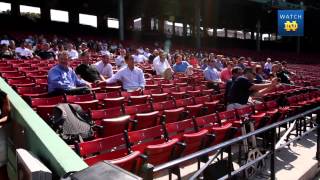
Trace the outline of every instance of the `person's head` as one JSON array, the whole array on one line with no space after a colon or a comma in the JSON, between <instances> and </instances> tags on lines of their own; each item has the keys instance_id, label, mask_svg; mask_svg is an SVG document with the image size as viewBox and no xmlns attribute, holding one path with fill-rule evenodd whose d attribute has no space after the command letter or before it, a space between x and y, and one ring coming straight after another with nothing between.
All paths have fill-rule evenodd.
<instances>
[{"instance_id":1,"label":"person's head","mask_svg":"<svg viewBox=\"0 0 320 180\"><path fill-rule=\"evenodd\" d=\"M68 43L67 46L67 50L69 50L73 49L73 44L72 43Z\"/></svg>"},{"instance_id":2,"label":"person's head","mask_svg":"<svg viewBox=\"0 0 320 180\"><path fill-rule=\"evenodd\" d=\"M150 51L149 48L145 48L144 52L145 51L147 53L151 52Z\"/></svg>"},{"instance_id":3,"label":"person's head","mask_svg":"<svg viewBox=\"0 0 320 180\"><path fill-rule=\"evenodd\" d=\"M271 63L271 58L267 58L267 62L270 63Z\"/></svg>"},{"instance_id":4,"label":"person's head","mask_svg":"<svg viewBox=\"0 0 320 180\"><path fill-rule=\"evenodd\" d=\"M176 64L181 64L182 60L182 56L180 54L176 54L174 59L175 59Z\"/></svg>"},{"instance_id":5,"label":"person's head","mask_svg":"<svg viewBox=\"0 0 320 180\"><path fill-rule=\"evenodd\" d=\"M83 52L82 55L81 59L82 57L82 63L85 64L89 64L91 60L91 55L87 52Z\"/></svg>"},{"instance_id":6,"label":"person's head","mask_svg":"<svg viewBox=\"0 0 320 180\"><path fill-rule=\"evenodd\" d=\"M80 47L82 51L83 50L87 49L87 44L86 43L82 43Z\"/></svg>"},{"instance_id":7,"label":"person's head","mask_svg":"<svg viewBox=\"0 0 320 180\"><path fill-rule=\"evenodd\" d=\"M214 60L212 59L211 58L208 62L208 66L212 68L216 67L215 66Z\"/></svg>"},{"instance_id":8,"label":"person's head","mask_svg":"<svg viewBox=\"0 0 320 180\"><path fill-rule=\"evenodd\" d=\"M245 57L240 57L238 62L239 64L243 64L245 60Z\"/></svg>"},{"instance_id":9,"label":"person's head","mask_svg":"<svg viewBox=\"0 0 320 180\"><path fill-rule=\"evenodd\" d=\"M69 58L68 53L67 51L63 51L59 53L58 58L58 63L63 66L66 67L68 67L70 59Z\"/></svg>"},{"instance_id":10,"label":"person's head","mask_svg":"<svg viewBox=\"0 0 320 180\"><path fill-rule=\"evenodd\" d=\"M253 80L255 77L255 75L252 68L245 68L244 73L243 71L244 76L246 76L249 80Z\"/></svg>"},{"instance_id":11,"label":"person's head","mask_svg":"<svg viewBox=\"0 0 320 180\"><path fill-rule=\"evenodd\" d=\"M282 61L281 64L283 69L286 69L287 67L287 62L286 61Z\"/></svg>"},{"instance_id":12,"label":"person's head","mask_svg":"<svg viewBox=\"0 0 320 180\"><path fill-rule=\"evenodd\" d=\"M159 54L159 52L156 48L153 52L154 57L155 56L158 56Z\"/></svg>"},{"instance_id":13,"label":"person's head","mask_svg":"<svg viewBox=\"0 0 320 180\"><path fill-rule=\"evenodd\" d=\"M110 62L111 54L110 53L106 53L105 54L104 53L102 57L102 61L104 64L108 64Z\"/></svg>"},{"instance_id":14,"label":"person's head","mask_svg":"<svg viewBox=\"0 0 320 180\"><path fill-rule=\"evenodd\" d=\"M166 60L167 54L168 53L164 52L159 54L160 60L162 62L164 62Z\"/></svg>"},{"instance_id":15,"label":"person's head","mask_svg":"<svg viewBox=\"0 0 320 180\"><path fill-rule=\"evenodd\" d=\"M237 66L235 67L233 67L231 73L232 71L232 77L236 78L242 75L243 71L242 73L242 68L241 68Z\"/></svg>"},{"instance_id":16,"label":"person's head","mask_svg":"<svg viewBox=\"0 0 320 180\"><path fill-rule=\"evenodd\" d=\"M134 59L132 55L131 54L127 54L124 58L125 60L126 65L127 63L128 68L133 69L134 67Z\"/></svg>"},{"instance_id":17,"label":"person's head","mask_svg":"<svg viewBox=\"0 0 320 180\"><path fill-rule=\"evenodd\" d=\"M204 58L203 60L203 64L208 65L208 58Z\"/></svg>"},{"instance_id":18,"label":"person's head","mask_svg":"<svg viewBox=\"0 0 320 180\"><path fill-rule=\"evenodd\" d=\"M227 61L226 66L227 64L227 69L231 71L234 66L232 61Z\"/></svg>"},{"instance_id":19,"label":"person's head","mask_svg":"<svg viewBox=\"0 0 320 180\"><path fill-rule=\"evenodd\" d=\"M48 51L50 48L50 47L49 43L44 43L42 47L44 51Z\"/></svg>"},{"instance_id":20,"label":"person's head","mask_svg":"<svg viewBox=\"0 0 320 180\"><path fill-rule=\"evenodd\" d=\"M119 51L121 56L125 56L126 52L126 50L124 49L120 49Z\"/></svg>"},{"instance_id":21,"label":"person's head","mask_svg":"<svg viewBox=\"0 0 320 180\"><path fill-rule=\"evenodd\" d=\"M275 73L279 72L280 68L278 64L273 64L272 67L272 72Z\"/></svg>"}]
</instances>

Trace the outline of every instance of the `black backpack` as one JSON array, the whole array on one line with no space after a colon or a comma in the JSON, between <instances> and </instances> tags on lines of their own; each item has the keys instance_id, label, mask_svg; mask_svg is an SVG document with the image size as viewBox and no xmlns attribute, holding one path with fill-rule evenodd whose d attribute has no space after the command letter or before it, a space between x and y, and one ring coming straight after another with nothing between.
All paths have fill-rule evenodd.
<instances>
[{"instance_id":1,"label":"black backpack","mask_svg":"<svg viewBox=\"0 0 320 180\"><path fill-rule=\"evenodd\" d=\"M90 140L94 138L94 133L92 127L93 123L89 115L83 111L80 105L74 104L62 103L54 107L52 116L49 123L55 132L60 135L60 136L65 142L69 144L73 144L80 141L81 142L85 140Z\"/></svg>"}]
</instances>

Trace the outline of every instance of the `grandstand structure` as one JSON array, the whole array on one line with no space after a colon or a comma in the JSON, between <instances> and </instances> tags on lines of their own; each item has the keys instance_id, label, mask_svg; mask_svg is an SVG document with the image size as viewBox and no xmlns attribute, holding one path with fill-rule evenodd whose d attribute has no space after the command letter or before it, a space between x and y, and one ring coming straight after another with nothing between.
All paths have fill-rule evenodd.
<instances>
[{"instance_id":1,"label":"grandstand structure","mask_svg":"<svg viewBox=\"0 0 320 180\"><path fill-rule=\"evenodd\" d=\"M275 157L278 149L285 147L311 133L317 133L315 159L320 162L320 111L319 48L318 44L319 34L313 23L320 17L320 4L315 0L306 0L302 3L295 1L232 0L228 1L212 0L146 0L70 1L4 0L2 3L11 5L8 10L0 14L0 20L4 25L0 30L0 35L4 34L18 42L22 41L30 35L42 35L50 41L56 37L63 41L79 43L107 42L112 45L122 46L129 50L140 48L162 48L170 53L177 51L198 54L221 54L227 57L252 57L253 62L245 61L246 65L259 63L269 57L277 61L287 61L293 84L282 84L258 100L263 103L252 104L235 110L227 110L225 100L226 85L222 82L217 89L208 88L202 68L194 68L192 76L182 73L175 73L170 81L155 74L151 63L145 63L137 65L143 70L146 81L145 89L141 91L125 92L120 82L110 85L93 85L89 94L81 95L63 95L55 97L48 97L48 71L57 64L57 60L27 59L0 59L0 89L8 94L11 106L8 140L7 167L8 178L17 180L19 172L15 152L16 148L24 148L35 154L53 173L54 180L68 173L79 171L105 160L145 179L170 178L195 179L203 175L210 165L217 160L227 160L228 164L227 172L222 178L227 179L233 176L239 179L253 178L257 171L261 171L256 164L269 161L263 170L269 171L271 180L276 178L275 165ZM54 107L60 103L78 103L100 129L94 129L95 139L68 145L48 125ZM278 9L301 9L305 9L305 37L278 37L276 30L277 25L276 14ZM58 22L53 19L52 10L60 10L67 14L68 22ZM21 5L39 8L39 13L22 13ZM103 56L98 52L91 51L90 63L95 63ZM186 164L195 165L186 177L182 172ZM84 60L80 58L72 61L69 65L74 69ZM258 149L261 155L250 160L249 152ZM81 23L81 17L91 15L91 22ZM115 73L119 70L115 66L115 59L110 59ZM243 133L250 124L255 131ZM240 167L234 170L231 167L232 163L237 163ZM252 142L252 136L257 137L257 143ZM242 145L247 138L249 143Z\"/></svg>"}]
</instances>

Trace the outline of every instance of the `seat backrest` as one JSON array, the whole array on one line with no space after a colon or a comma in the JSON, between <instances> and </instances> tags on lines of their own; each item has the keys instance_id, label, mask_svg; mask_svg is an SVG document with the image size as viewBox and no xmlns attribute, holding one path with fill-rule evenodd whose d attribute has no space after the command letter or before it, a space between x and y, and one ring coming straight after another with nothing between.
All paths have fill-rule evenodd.
<instances>
[{"instance_id":1,"label":"seat backrest","mask_svg":"<svg viewBox=\"0 0 320 180\"><path fill-rule=\"evenodd\" d=\"M168 93L162 93L160 94L151 94L152 100L152 102L160 102L167 101L169 96L168 97Z\"/></svg>"},{"instance_id":2,"label":"seat backrest","mask_svg":"<svg viewBox=\"0 0 320 180\"><path fill-rule=\"evenodd\" d=\"M204 102L208 102L212 101L211 96L209 95L204 95L206 96L195 97L194 99L196 104L204 104Z\"/></svg>"},{"instance_id":3,"label":"seat backrest","mask_svg":"<svg viewBox=\"0 0 320 180\"><path fill-rule=\"evenodd\" d=\"M103 127L103 131L101 135L102 137L106 137L114 135L123 133L124 131L128 129L129 119L130 121L130 116L126 115L125 116L117 117L116 118L102 119L101 124Z\"/></svg>"},{"instance_id":4,"label":"seat backrest","mask_svg":"<svg viewBox=\"0 0 320 180\"><path fill-rule=\"evenodd\" d=\"M194 99L191 97L182 99L175 100L175 102L177 107L186 107L187 106L194 105Z\"/></svg>"},{"instance_id":5,"label":"seat backrest","mask_svg":"<svg viewBox=\"0 0 320 180\"><path fill-rule=\"evenodd\" d=\"M147 104L143 104L130 106L125 106L124 109L125 114L128 115L133 116L139 113L144 113L151 112L152 110L152 108L150 104L148 102Z\"/></svg>"},{"instance_id":6,"label":"seat backrest","mask_svg":"<svg viewBox=\"0 0 320 180\"><path fill-rule=\"evenodd\" d=\"M165 114L165 121L166 123L170 123L182 120L184 114L183 114L185 110L186 109L182 107L180 108L172 109L168 110L164 110L163 113L164 116Z\"/></svg>"},{"instance_id":7,"label":"seat backrest","mask_svg":"<svg viewBox=\"0 0 320 180\"><path fill-rule=\"evenodd\" d=\"M140 113L136 114L135 119L136 121L137 119L137 124L134 125L134 130L137 130L152 127L157 125L159 121L159 111L153 111L155 112L145 113Z\"/></svg>"},{"instance_id":8,"label":"seat backrest","mask_svg":"<svg viewBox=\"0 0 320 180\"><path fill-rule=\"evenodd\" d=\"M59 103L64 103L65 101L63 96L56 96L58 97L44 98L32 98L31 101L31 106L34 107L41 105L55 105Z\"/></svg>"},{"instance_id":9,"label":"seat backrest","mask_svg":"<svg viewBox=\"0 0 320 180\"><path fill-rule=\"evenodd\" d=\"M210 114L205 116L197 117L195 119L196 125L198 129L206 128L211 127L216 124L219 124L219 119L217 115L217 114L213 113L215 114Z\"/></svg>"},{"instance_id":10,"label":"seat backrest","mask_svg":"<svg viewBox=\"0 0 320 180\"><path fill-rule=\"evenodd\" d=\"M157 126L145 129L143 129L135 131L128 132L128 136L129 142L133 145L140 144L138 145L152 141L156 139L163 139L164 137L164 131L162 126L160 125Z\"/></svg>"},{"instance_id":11,"label":"seat backrest","mask_svg":"<svg viewBox=\"0 0 320 180\"><path fill-rule=\"evenodd\" d=\"M166 132L168 133L169 137L172 135L182 134L188 132L195 132L195 125L192 119L187 119L182 121L170 123L166 123L165 128L166 126Z\"/></svg>"},{"instance_id":12,"label":"seat backrest","mask_svg":"<svg viewBox=\"0 0 320 180\"><path fill-rule=\"evenodd\" d=\"M90 113L92 120L97 121L101 121L102 119L109 118L114 118L124 115L122 108L118 107L114 108L107 109L95 110L91 110Z\"/></svg>"},{"instance_id":13,"label":"seat backrest","mask_svg":"<svg viewBox=\"0 0 320 180\"><path fill-rule=\"evenodd\" d=\"M83 95L67 95L66 98L67 102L71 102L71 103L75 102L90 101L95 99L93 95L94 94L85 94Z\"/></svg>"},{"instance_id":14,"label":"seat backrest","mask_svg":"<svg viewBox=\"0 0 320 180\"><path fill-rule=\"evenodd\" d=\"M237 119L236 112L235 110L229 110L231 111L226 111L218 113L218 116L220 121L223 120L232 120Z\"/></svg>"},{"instance_id":15,"label":"seat backrest","mask_svg":"<svg viewBox=\"0 0 320 180\"><path fill-rule=\"evenodd\" d=\"M130 96L129 99L129 104L132 105L144 104L147 103L148 99L148 96L146 95L141 95L137 96Z\"/></svg>"},{"instance_id":16,"label":"seat backrest","mask_svg":"<svg viewBox=\"0 0 320 180\"><path fill-rule=\"evenodd\" d=\"M118 147L123 146L122 148L126 148L126 144L124 134L118 134L116 135L103 138L100 138L89 141L79 143L76 145L77 151L78 152L80 156L85 157L98 153L106 151L110 151L113 150Z\"/></svg>"},{"instance_id":17,"label":"seat backrest","mask_svg":"<svg viewBox=\"0 0 320 180\"><path fill-rule=\"evenodd\" d=\"M253 110L251 105L247 105L238 109L236 109L236 114L237 112L238 117L242 118L247 117L253 113Z\"/></svg>"},{"instance_id":18,"label":"seat backrest","mask_svg":"<svg viewBox=\"0 0 320 180\"><path fill-rule=\"evenodd\" d=\"M176 104L175 104L174 100L170 100L168 101L153 103L152 104L153 111L159 111L161 112L165 110L174 109L176 108Z\"/></svg>"}]
</instances>

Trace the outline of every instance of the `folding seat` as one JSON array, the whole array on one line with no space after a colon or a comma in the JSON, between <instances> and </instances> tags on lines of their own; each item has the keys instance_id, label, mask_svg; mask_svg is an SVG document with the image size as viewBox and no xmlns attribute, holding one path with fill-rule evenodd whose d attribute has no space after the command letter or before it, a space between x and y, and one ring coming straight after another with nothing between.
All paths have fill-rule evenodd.
<instances>
[{"instance_id":1,"label":"folding seat","mask_svg":"<svg viewBox=\"0 0 320 180\"><path fill-rule=\"evenodd\" d=\"M168 93L163 93L159 94L151 94L151 98L152 102L160 102L169 100L169 97Z\"/></svg>"},{"instance_id":2,"label":"folding seat","mask_svg":"<svg viewBox=\"0 0 320 180\"><path fill-rule=\"evenodd\" d=\"M156 83L155 85L152 79L151 82L152 80L152 84L146 84L145 86L145 90L158 89L159 89L159 87Z\"/></svg>"},{"instance_id":3,"label":"folding seat","mask_svg":"<svg viewBox=\"0 0 320 180\"><path fill-rule=\"evenodd\" d=\"M9 72L5 73L1 73L1 76L6 79L22 79L26 78L25 74L22 72Z\"/></svg>"},{"instance_id":4,"label":"folding seat","mask_svg":"<svg viewBox=\"0 0 320 180\"><path fill-rule=\"evenodd\" d=\"M36 66L34 67L20 67L18 68L20 72L21 71L25 73L36 72L38 72L39 71L38 67L40 66Z\"/></svg>"},{"instance_id":5,"label":"folding seat","mask_svg":"<svg viewBox=\"0 0 320 180\"><path fill-rule=\"evenodd\" d=\"M128 136L129 144L130 145L129 149L134 152L137 151L146 155L147 161L145 162L151 164L155 166L168 162L179 155L176 151L175 151L179 144L179 140L175 138L171 139L167 141L164 137L164 131L163 127L160 125L151 128L128 132ZM173 169L169 169L169 174L171 174L172 170Z\"/></svg>"},{"instance_id":6,"label":"folding seat","mask_svg":"<svg viewBox=\"0 0 320 180\"><path fill-rule=\"evenodd\" d=\"M179 121L185 119L187 116L187 114L184 107L180 107L180 108L164 110L162 115L164 115L165 121L166 123L170 123Z\"/></svg>"},{"instance_id":7,"label":"folding seat","mask_svg":"<svg viewBox=\"0 0 320 180\"><path fill-rule=\"evenodd\" d=\"M114 118L105 118L101 120L101 124L100 124L103 128L99 130L99 137L105 137L112 136L114 135L123 133L126 130L128 130L128 126L130 121L130 116L126 115L124 116L122 116Z\"/></svg>"},{"instance_id":8,"label":"folding seat","mask_svg":"<svg viewBox=\"0 0 320 180\"><path fill-rule=\"evenodd\" d=\"M176 82L175 85L179 87L180 90L180 87L184 87L188 86L188 83L184 82ZM179 79L178 81L180 81ZM193 88L192 87L192 89L193 89Z\"/></svg>"},{"instance_id":9,"label":"folding seat","mask_svg":"<svg viewBox=\"0 0 320 180\"><path fill-rule=\"evenodd\" d=\"M183 150L181 155L184 156L200 150L204 147L207 140L208 129L204 129L197 131L196 132L195 125L192 119L188 119L182 121L171 123L166 123L165 127L166 129L166 137L169 139L178 139L181 143L185 143L185 146Z\"/></svg>"},{"instance_id":10,"label":"folding seat","mask_svg":"<svg viewBox=\"0 0 320 180\"><path fill-rule=\"evenodd\" d=\"M103 99L104 107L107 108L120 107L124 105L125 98L123 97L116 97L114 98L107 98Z\"/></svg>"},{"instance_id":11,"label":"folding seat","mask_svg":"<svg viewBox=\"0 0 320 180\"><path fill-rule=\"evenodd\" d=\"M216 112L218 108L218 105L220 101L218 100L213 101L211 97L211 95L207 95L203 96L197 97L194 98L195 104L203 104L206 109L206 114L211 114Z\"/></svg>"},{"instance_id":12,"label":"folding seat","mask_svg":"<svg viewBox=\"0 0 320 180\"><path fill-rule=\"evenodd\" d=\"M115 98L120 97L120 92L115 91L113 92L107 92L109 93L102 92L98 93L100 92L94 92L95 100L96 98L99 102L99 105L104 106L105 106L104 103L104 99L109 98Z\"/></svg>"},{"instance_id":13,"label":"folding seat","mask_svg":"<svg viewBox=\"0 0 320 180\"><path fill-rule=\"evenodd\" d=\"M175 102L177 107L184 107L194 105L194 99L191 97L182 99L175 100Z\"/></svg>"},{"instance_id":14,"label":"folding seat","mask_svg":"<svg viewBox=\"0 0 320 180\"><path fill-rule=\"evenodd\" d=\"M144 104L129 106L124 106L124 111L126 115L130 115L131 119L135 119L136 114L141 113L147 113L152 112L153 109L152 108L151 104L147 103L148 104Z\"/></svg>"},{"instance_id":15,"label":"folding seat","mask_svg":"<svg viewBox=\"0 0 320 180\"><path fill-rule=\"evenodd\" d=\"M247 120L253 120L254 124L254 128L257 129L265 126L270 123L271 120L269 115L268 117L266 113L262 113L254 114L254 108L252 106L249 105L236 109L237 114L241 121L245 120L247 117Z\"/></svg>"},{"instance_id":16,"label":"folding seat","mask_svg":"<svg viewBox=\"0 0 320 180\"><path fill-rule=\"evenodd\" d=\"M215 135L214 138L209 138L206 144L206 146L209 146L221 143L221 142L226 141L234 137L235 134L237 130L237 128L233 127L231 122L225 122L221 124L221 123L217 115L218 114L211 114L204 116L195 118L196 128L199 131L203 129L207 129L210 134L214 134Z\"/></svg>"},{"instance_id":17,"label":"folding seat","mask_svg":"<svg viewBox=\"0 0 320 180\"><path fill-rule=\"evenodd\" d=\"M171 94L173 92L178 92L178 91L177 87L165 87L167 88L162 88L162 92L165 93Z\"/></svg>"},{"instance_id":18,"label":"folding seat","mask_svg":"<svg viewBox=\"0 0 320 180\"><path fill-rule=\"evenodd\" d=\"M166 84L164 83L160 85L162 86L160 87L165 88L171 88L176 86L173 84Z\"/></svg>"},{"instance_id":19,"label":"folding seat","mask_svg":"<svg viewBox=\"0 0 320 180\"><path fill-rule=\"evenodd\" d=\"M95 123L95 124L100 125L102 120L108 118L114 118L119 117L124 115L123 109L120 107L116 107L114 108L106 109L94 110L90 110L90 115L92 119Z\"/></svg>"},{"instance_id":20,"label":"folding seat","mask_svg":"<svg viewBox=\"0 0 320 180\"><path fill-rule=\"evenodd\" d=\"M171 95L174 99L179 100L177 99L182 99L187 97L187 93L185 92L172 92Z\"/></svg>"},{"instance_id":21,"label":"folding seat","mask_svg":"<svg viewBox=\"0 0 320 180\"><path fill-rule=\"evenodd\" d=\"M157 85L157 89L147 89L143 90L143 94L145 95L149 95L149 96L153 94L161 94L162 92L161 88Z\"/></svg>"},{"instance_id":22,"label":"folding seat","mask_svg":"<svg viewBox=\"0 0 320 180\"><path fill-rule=\"evenodd\" d=\"M121 92L121 96L124 97L126 102L128 101L130 96L138 96L142 95L142 91L139 90L139 91L128 92L124 91Z\"/></svg>"},{"instance_id":23,"label":"folding seat","mask_svg":"<svg viewBox=\"0 0 320 180\"><path fill-rule=\"evenodd\" d=\"M37 87L19 87L17 88L17 92L23 97L33 98L38 97L44 97L48 95L48 91L47 88L39 86L35 86Z\"/></svg>"},{"instance_id":24,"label":"folding seat","mask_svg":"<svg viewBox=\"0 0 320 180\"><path fill-rule=\"evenodd\" d=\"M205 109L203 104L196 104L194 105L190 105L185 107L186 112L187 110L188 118L197 117L204 115Z\"/></svg>"},{"instance_id":25,"label":"folding seat","mask_svg":"<svg viewBox=\"0 0 320 180\"><path fill-rule=\"evenodd\" d=\"M120 86L107 86L102 88L106 90L106 92L115 92L113 91L121 92L122 87Z\"/></svg>"},{"instance_id":26,"label":"folding seat","mask_svg":"<svg viewBox=\"0 0 320 180\"><path fill-rule=\"evenodd\" d=\"M27 63L19 63L15 64L12 64L12 67L16 68L25 67L31 67L31 64Z\"/></svg>"},{"instance_id":27,"label":"folding seat","mask_svg":"<svg viewBox=\"0 0 320 180\"><path fill-rule=\"evenodd\" d=\"M41 85L39 86L47 87L48 83L47 79L35 79L36 86L37 85Z\"/></svg>"},{"instance_id":28,"label":"folding seat","mask_svg":"<svg viewBox=\"0 0 320 180\"><path fill-rule=\"evenodd\" d=\"M168 100L170 101L166 101L154 103L151 104L152 106L153 111L159 111L161 115L164 110L176 109L176 105L174 100Z\"/></svg>"},{"instance_id":29,"label":"folding seat","mask_svg":"<svg viewBox=\"0 0 320 180\"><path fill-rule=\"evenodd\" d=\"M192 86L183 86L179 87L179 92L183 92L192 91L194 90L194 87Z\"/></svg>"},{"instance_id":30,"label":"folding seat","mask_svg":"<svg viewBox=\"0 0 320 180\"><path fill-rule=\"evenodd\" d=\"M190 91L187 91L187 94L189 94L189 96L193 97L197 97L202 95L202 92L200 90L196 90L192 91L188 90Z\"/></svg>"},{"instance_id":31,"label":"folding seat","mask_svg":"<svg viewBox=\"0 0 320 180\"><path fill-rule=\"evenodd\" d=\"M107 160L112 163L133 173L138 174L143 163L143 162L140 156L141 153L138 151L133 151L129 153L127 149L126 144L125 138L123 134L120 134L112 136L103 138L96 139L91 141L83 142L76 144L76 150L79 155L83 157L85 162L90 166L98 162L102 161Z\"/></svg>"},{"instance_id":32,"label":"folding seat","mask_svg":"<svg viewBox=\"0 0 320 180\"><path fill-rule=\"evenodd\" d=\"M221 124L223 124L227 122L229 122L233 124L233 126L238 127L242 126L241 125L240 119L237 118L236 111L234 110L231 110L227 111L221 112L217 114Z\"/></svg>"},{"instance_id":33,"label":"folding seat","mask_svg":"<svg viewBox=\"0 0 320 180\"><path fill-rule=\"evenodd\" d=\"M40 71L44 71L48 72L51 68L52 67L39 67L38 70Z\"/></svg>"},{"instance_id":34,"label":"folding seat","mask_svg":"<svg viewBox=\"0 0 320 180\"><path fill-rule=\"evenodd\" d=\"M8 84L16 88L19 87L31 87L35 86L35 84L32 79L28 78L22 78L18 79L8 79Z\"/></svg>"},{"instance_id":35,"label":"folding seat","mask_svg":"<svg viewBox=\"0 0 320 180\"><path fill-rule=\"evenodd\" d=\"M146 104L148 100L148 96L146 95L140 95L138 96L130 96L129 99L128 104L131 105Z\"/></svg>"},{"instance_id":36,"label":"folding seat","mask_svg":"<svg viewBox=\"0 0 320 180\"><path fill-rule=\"evenodd\" d=\"M58 97L42 98L44 97L38 98L31 98L31 107L35 109L40 117L41 117L45 120L48 120L50 116L52 113L54 107L59 103L64 103L65 101L64 97L62 96L56 96Z\"/></svg>"},{"instance_id":37,"label":"folding seat","mask_svg":"<svg viewBox=\"0 0 320 180\"><path fill-rule=\"evenodd\" d=\"M2 74L3 73L7 73L18 72L18 69L17 68L9 67L0 67L0 73Z\"/></svg>"},{"instance_id":38,"label":"folding seat","mask_svg":"<svg viewBox=\"0 0 320 180\"><path fill-rule=\"evenodd\" d=\"M44 71L39 71L37 70L36 72L32 72L26 73L26 76L36 79L43 79L47 78L48 73Z\"/></svg>"},{"instance_id":39,"label":"folding seat","mask_svg":"<svg viewBox=\"0 0 320 180\"><path fill-rule=\"evenodd\" d=\"M153 127L160 124L159 116L159 111L153 111L155 112L143 113L137 113L135 116L134 120L132 121L133 123L130 130L131 131L143 129Z\"/></svg>"},{"instance_id":40,"label":"folding seat","mask_svg":"<svg viewBox=\"0 0 320 180\"><path fill-rule=\"evenodd\" d=\"M68 103L72 103L77 104L81 106L83 110L88 112L91 109L97 109L98 107L98 100L95 99L93 94L87 94L83 95L68 95L66 96L66 100Z\"/></svg>"}]
</instances>

